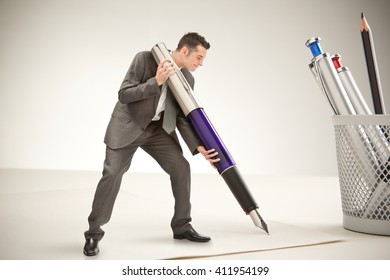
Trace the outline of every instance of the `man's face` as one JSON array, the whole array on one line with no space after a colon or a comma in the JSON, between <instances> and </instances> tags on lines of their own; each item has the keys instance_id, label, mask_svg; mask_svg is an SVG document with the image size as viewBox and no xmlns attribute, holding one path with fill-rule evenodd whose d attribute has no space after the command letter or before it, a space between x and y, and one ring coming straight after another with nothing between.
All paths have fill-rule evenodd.
<instances>
[{"instance_id":1,"label":"man's face","mask_svg":"<svg viewBox=\"0 0 390 280\"><path fill-rule=\"evenodd\" d=\"M184 47L182 50L184 55L183 58L183 67L192 72L196 70L198 67L203 65L203 60L205 59L207 51L203 46L199 45L198 45L196 49L191 52L188 48Z\"/></svg>"}]
</instances>

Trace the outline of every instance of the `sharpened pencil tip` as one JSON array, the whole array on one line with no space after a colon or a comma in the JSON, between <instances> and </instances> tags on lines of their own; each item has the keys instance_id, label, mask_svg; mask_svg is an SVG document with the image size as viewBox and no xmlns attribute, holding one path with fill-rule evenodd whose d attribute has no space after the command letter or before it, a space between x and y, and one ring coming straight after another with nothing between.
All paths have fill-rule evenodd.
<instances>
[{"instance_id":1,"label":"sharpened pencil tip","mask_svg":"<svg viewBox=\"0 0 390 280\"><path fill-rule=\"evenodd\" d=\"M361 12L361 18L364 18L364 14L365 13Z\"/></svg>"}]
</instances>

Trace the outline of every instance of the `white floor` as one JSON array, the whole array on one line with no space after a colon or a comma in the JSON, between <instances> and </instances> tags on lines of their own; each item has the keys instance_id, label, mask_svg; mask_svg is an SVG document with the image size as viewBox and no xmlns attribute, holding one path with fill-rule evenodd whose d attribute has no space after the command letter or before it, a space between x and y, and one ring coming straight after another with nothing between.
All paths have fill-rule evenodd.
<instances>
[{"instance_id":1,"label":"white floor","mask_svg":"<svg viewBox=\"0 0 390 280\"><path fill-rule=\"evenodd\" d=\"M249 217L245 215L221 177L216 174L193 174L192 185L193 226L201 233L211 236L212 242L201 244L185 241L173 240L169 224L172 213L173 202L168 177L164 174L126 173L111 221L104 227L106 235L100 244L101 253L97 257L87 258L82 253L84 231L87 227L87 220L96 184L100 178L100 172L22 170L0 170L0 260L68 260L89 259L124 260L171 259L194 258L199 259L226 260L233 259L250 260L260 259L277 260L296 259L303 260L348 259L375 260L390 260L390 237L365 234L345 230L342 226L342 216L338 178L300 177L283 178L246 175L244 178L260 207L260 213L269 225L270 235L255 227Z\"/></svg>"}]
</instances>

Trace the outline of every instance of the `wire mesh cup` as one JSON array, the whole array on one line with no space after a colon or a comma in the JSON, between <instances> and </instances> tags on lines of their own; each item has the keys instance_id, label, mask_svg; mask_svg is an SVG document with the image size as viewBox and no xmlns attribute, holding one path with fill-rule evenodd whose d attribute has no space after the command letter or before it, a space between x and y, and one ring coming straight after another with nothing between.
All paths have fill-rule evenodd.
<instances>
[{"instance_id":1,"label":"wire mesh cup","mask_svg":"<svg viewBox=\"0 0 390 280\"><path fill-rule=\"evenodd\" d=\"M343 224L344 228L355 231L366 233L384 235L390 235L390 162L390 115L335 115L333 121L335 134L339 180L341 193L343 216Z\"/></svg>"}]
</instances>

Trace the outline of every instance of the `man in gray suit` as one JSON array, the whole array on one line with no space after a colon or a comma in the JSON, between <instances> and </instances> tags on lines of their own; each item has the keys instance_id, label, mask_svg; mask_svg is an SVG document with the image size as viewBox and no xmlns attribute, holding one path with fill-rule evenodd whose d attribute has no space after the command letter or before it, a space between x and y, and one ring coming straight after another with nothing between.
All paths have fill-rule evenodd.
<instances>
[{"instance_id":1,"label":"man in gray suit","mask_svg":"<svg viewBox=\"0 0 390 280\"><path fill-rule=\"evenodd\" d=\"M201 153L212 165L219 160L214 149L210 150L205 149L188 121L176 103L166 82L168 78L175 73L172 62L164 60L158 66L150 50L136 54L118 92L119 100L114 109L105 135L106 153L103 175L97 186L92 206L92 210L88 218L89 228L84 234L86 240L83 253L88 256L93 256L99 253L98 244L105 232L100 227L109 221L120 186L123 174L129 169L134 154L139 147L153 157L170 177L172 189L175 201L174 213L171 223L174 239L187 239L194 242L206 242L211 239L198 233L191 227L190 180L190 167L188 161L184 158L183 153L173 126L171 130L166 130L164 114L168 114L164 109L172 104L176 110L173 117L183 139L193 155ZM202 64L210 45L203 36L196 33L187 33L180 40L176 49L172 53L173 60L183 73L192 88L195 80L189 71L195 71Z\"/></svg>"}]
</instances>

